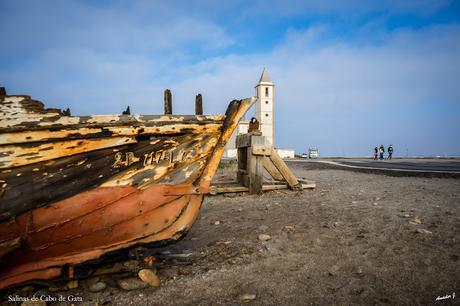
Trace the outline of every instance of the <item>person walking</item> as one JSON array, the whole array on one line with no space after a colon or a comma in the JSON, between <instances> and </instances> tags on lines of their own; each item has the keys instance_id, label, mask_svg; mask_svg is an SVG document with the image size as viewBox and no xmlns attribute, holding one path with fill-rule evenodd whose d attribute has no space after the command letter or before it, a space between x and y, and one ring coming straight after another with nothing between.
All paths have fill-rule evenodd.
<instances>
[{"instance_id":1,"label":"person walking","mask_svg":"<svg viewBox=\"0 0 460 306\"><path fill-rule=\"evenodd\" d=\"M382 160L384 159L384 155L385 151L383 144L382 144L379 149L379 153L380 153L379 159Z\"/></svg>"},{"instance_id":2,"label":"person walking","mask_svg":"<svg viewBox=\"0 0 460 306\"><path fill-rule=\"evenodd\" d=\"M388 152L388 159L391 160L392 158L393 150L393 146L390 144L387 150Z\"/></svg>"},{"instance_id":3,"label":"person walking","mask_svg":"<svg viewBox=\"0 0 460 306\"><path fill-rule=\"evenodd\" d=\"M375 147L374 150L374 160L377 160L378 158L378 147Z\"/></svg>"}]
</instances>

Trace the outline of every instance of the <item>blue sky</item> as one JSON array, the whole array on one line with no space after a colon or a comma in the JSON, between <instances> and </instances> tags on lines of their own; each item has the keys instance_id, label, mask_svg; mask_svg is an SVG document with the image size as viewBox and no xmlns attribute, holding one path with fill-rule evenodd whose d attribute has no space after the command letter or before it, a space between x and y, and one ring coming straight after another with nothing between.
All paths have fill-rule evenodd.
<instances>
[{"instance_id":1,"label":"blue sky","mask_svg":"<svg viewBox=\"0 0 460 306\"><path fill-rule=\"evenodd\" d=\"M205 113L223 113L230 100L254 95L254 87L263 68L267 68L276 85L275 112L276 146L293 148L299 153L305 152L309 146L318 146L321 155L369 155L374 146L393 143L396 155L460 155L460 1L360 1L356 0L338 1L101 1L56 0L24 1L0 0L0 38L0 86L5 86L9 94L26 94L43 101L50 107L71 108L73 114L119 113L129 104L134 113L154 114L162 112L163 89L170 88L173 92L174 113L193 114L195 94L203 93Z\"/></svg>"}]
</instances>

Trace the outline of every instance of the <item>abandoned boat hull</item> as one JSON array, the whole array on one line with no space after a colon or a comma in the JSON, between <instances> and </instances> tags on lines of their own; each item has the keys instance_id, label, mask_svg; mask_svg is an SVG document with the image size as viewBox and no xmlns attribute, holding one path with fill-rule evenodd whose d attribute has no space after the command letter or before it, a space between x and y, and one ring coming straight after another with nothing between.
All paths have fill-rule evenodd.
<instances>
[{"instance_id":1,"label":"abandoned boat hull","mask_svg":"<svg viewBox=\"0 0 460 306\"><path fill-rule=\"evenodd\" d=\"M194 194L197 188L191 184L186 185L155 185L141 191L128 187L103 187L80 194L60 202L18 216L16 226L19 236L26 232L25 238L16 249L3 256L2 261L5 265L0 272L0 289L14 284L32 279L44 279L62 274L63 265L76 265L99 257L108 252L135 245L165 240L177 240L187 232L197 217L203 196L202 194ZM98 199L96 209L85 211L94 199ZM38 226L30 229L30 219ZM79 217L69 219L72 214ZM70 209L68 202L74 204ZM80 209L80 204L86 208Z\"/></svg>"},{"instance_id":2,"label":"abandoned boat hull","mask_svg":"<svg viewBox=\"0 0 460 306\"><path fill-rule=\"evenodd\" d=\"M69 269L63 269L95 259L109 252L147 243L176 240L185 234L195 221L204 195L208 193L212 177L216 170L226 144L241 117L254 102L254 98L231 102L225 116L116 116L66 117L44 108L26 96L3 99L11 104L9 120L0 123L0 181L1 185L0 210L0 289L26 281L37 279L48 279L63 275ZM11 110L22 112L22 116L14 115Z\"/></svg>"}]
</instances>

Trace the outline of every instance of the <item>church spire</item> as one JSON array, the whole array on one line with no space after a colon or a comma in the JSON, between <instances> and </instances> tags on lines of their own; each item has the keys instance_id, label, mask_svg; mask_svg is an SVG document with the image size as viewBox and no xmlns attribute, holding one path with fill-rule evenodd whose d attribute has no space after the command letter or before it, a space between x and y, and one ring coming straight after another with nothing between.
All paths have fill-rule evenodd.
<instances>
[{"instance_id":1,"label":"church spire","mask_svg":"<svg viewBox=\"0 0 460 306\"><path fill-rule=\"evenodd\" d=\"M264 68L260 78L259 83L264 82L268 82L272 83L272 82L265 67Z\"/></svg>"}]
</instances>

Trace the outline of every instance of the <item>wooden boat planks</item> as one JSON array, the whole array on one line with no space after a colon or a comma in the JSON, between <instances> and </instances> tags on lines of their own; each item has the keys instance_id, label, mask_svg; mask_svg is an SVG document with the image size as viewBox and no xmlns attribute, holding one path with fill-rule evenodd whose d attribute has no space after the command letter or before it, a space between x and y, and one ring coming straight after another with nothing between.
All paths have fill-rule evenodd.
<instances>
[{"instance_id":1,"label":"wooden boat planks","mask_svg":"<svg viewBox=\"0 0 460 306\"><path fill-rule=\"evenodd\" d=\"M82 152L75 151L72 155L0 170L2 199L14 189L22 199L48 188L42 195L43 203L20 212L3 211L11 216L0 222L0 253L2 262L9 263L0 267L0 289L31 279L49 279L66 274L65 266L73 266L100 257L106 253L144 243L167 243L178 239L184 235L196 220L204 194L209 193L209 185L223 153L224 147L244 113L255 101L255 97L231 102L225 116L216 116L205 124L200 116L193 116L188 123L175 116L158 116L154 119L157 123L168 119L179 120L188 126L178 130L173 129L174 123L160 124L161 127L168 127L166 135L152 128L146 135L141 126L120 125L124 118L117 121L116 117L105 116L102 121L92 116L94 122L86 122L86 126L80 126L74 118L71 125L63 125L64 117L58 110L45 109L29 101L21 101L28 106L20 110L27 120L21 120L11 111L11 118L19 119L14 129L10 122L6 126L0 121L0 135L19 133L31 132L35 138L27 139L24 133L21 141L4 145L37 145L82 139L108 139L116 137L126 137L137 140L132 143ZM93 130L75 134L66 134L72 127L79 130L101 128L100 134ZM43 118L29 110L30 105L38 109ZM14 182L19 188L6 189ZM31 128L32 122L39 123L36 129ZM49 132L56 133L51 137L42 136ZM82 189L72 195L73 189ZM29 199L30 203L35 203L34 199ZM17 206L24 208L19 201ZM7 202L0 202L1 207ZM108 128L121 129L116 131ZM127 116L129 122L132 116Z\"/></svg>"},{"instance_id":2,"label":"wooden boat planks","mask_svg":"<svg viewBox=\"0 0 460 306\"><path fill-rule=\"evenodd\" d=\"M45 109L43 104L39 101L33 100L28 96L21 95L9 96L0 96L0 133L16 132L21 131L37 131L51 129L90 127L90 128L123 126L130 127L147 127L151 126L158 127L174 124L190 124L203 125L219 123L221 124L225 121L225 116L219 115L103 115L81 116L65 116L62 111L55 109Z\"/></svg>"},{"instance_id":3,"label":"wooden boat planks","mask_svg":"<svg viewBox=\"0 0 460 306\"><path fill-rule=\"evenodd\" d=\"M2 171L1 176L0 220L13 216L19 213L57 201L97 186L121 186L130 185L135 186L159 183L164 176L166 182L175 183L171 171L184 173L178 176L185 180L189 177L195 180L199 175L204 165L204 160L199 167L192 165L208 155L214 147L220 134L188 134L174 137L168 136L168 141L146 140L133 144L119 147L99 150L89 153L81 153L73 156L57 159L50 162L46 161ZM169 179L165 178L169 173Z\"/></svg>"},{"instance_id":4,"label":"wooden boat planks","mask_svg":"<svg viewBox=\"0 0 460 306\"><path fill-rule=\"evenodd\" d=\"M176 123L173 121L158 122L164 124L160 125L152 124L152 126L141 125L139 126L123 126L119 124L111 126L107 124L96 127L73 127L69 126L57 128L48 128L39 130L18 132L16 131L9 131L0 129L0 145L6 145L36 142L44 142L56 140L87 139L106 137L127 136L135 137L153 135L161 135L180 134L193 133L197 134L207 132L219 132L222 125L219 117L217 121L208 120L204 121L198 121L195 123L189 123L182 121L182 123Z\"/></svg>"},{"instance_id":5,"label":"wooden boat planks","mask_svg":"<svg viewBox=\"0 0 460 306\"><path fill-rule=\"evenodd\" d=\"M145 218L143 223L133 219L120 223L120 227L113 231L108 227L88 237L80 237L66 242L35 250L30 250L26 245L20 246L15 250L5 255L2 259L10 265L4 266L0 274L0 289L23 280L30 279L29 272L40 270L40 279L48 269L52 269L58 266L70 263L75 264L81 263L90 259L97 258L108 252L127 247L140 243L151 243L157 241L176 240L185 234L194 222L198 214L202 199L202 195L181 196L189 199L186 201L173 201L166 205L160 205L155 211L155 220ZM176 218L167 223L161 222L175 215ZM176 210L181 207L180 212L176 215L170 209ZM150 197L146 200L155 202L159 199ZM177 186L169 186L173 190ZM143 215L138 217L142 221Z\"/></svg>"}]
</instances>

